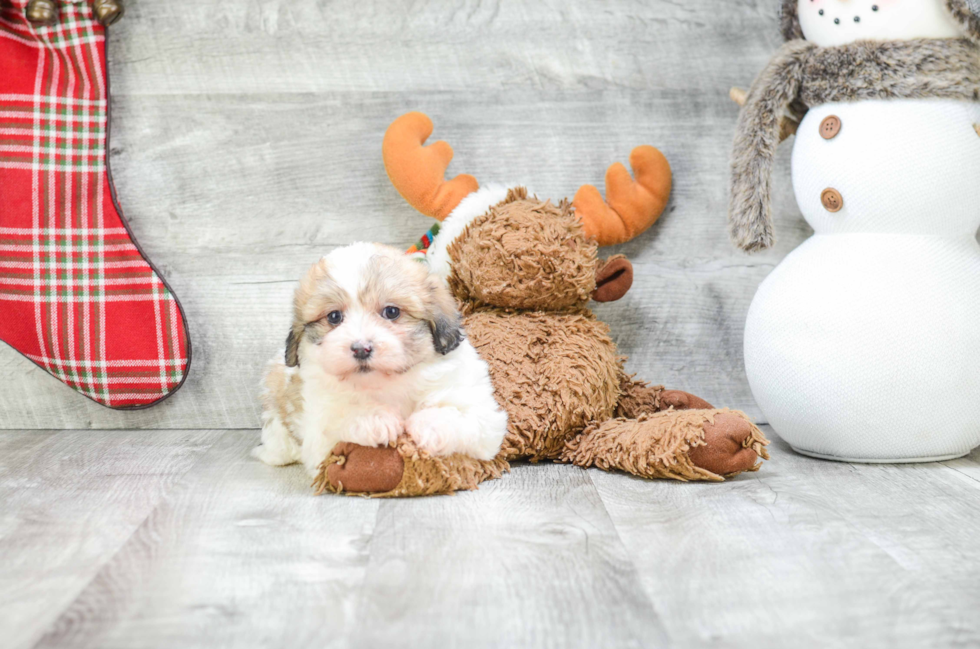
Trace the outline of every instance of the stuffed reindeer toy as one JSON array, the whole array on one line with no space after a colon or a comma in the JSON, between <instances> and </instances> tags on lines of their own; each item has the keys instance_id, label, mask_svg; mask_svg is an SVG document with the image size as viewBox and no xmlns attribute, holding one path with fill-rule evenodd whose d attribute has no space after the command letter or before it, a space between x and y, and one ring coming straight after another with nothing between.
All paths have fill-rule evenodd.
<instances>
[{"instance_id":1,"label":"stuffed reindeer toy","mask_svg":"<svg viewBox=\"0 0 980 649\"><path fill-rule=\"evenodd\" d=\"M719 410L692 394L650 386L627 375L607 326L588 309L589 300L610 301L623 297L633 281L632 266L621 256L600 260L597 248L630 240L651 226L663 211L670 193L671 173L665 157L652 147L637 147L630 156L636 182L621 164L612 165L606 176L607 202L593 186L583 186L572 201L542 201L522 186L480 186L472 176L461 175L447 181L443 175L454 153L445 141L423 146L434 127L426 115L411 112L395 120L384 137L383 158L392 184L414 208L441 221L424 256L432 271L446 280L460 308L465 334L488 365L498 405L508 414L508 430L498 457L486 462L461 455L433 457L419 451L406 434L392 447L370 448L342 442L325 461L316 483L318 490L384 496L415 496L473 489L483 480L499 477L512 460L555 461L630 473L647 479L714 480L757 469L768 442L756 426L741 412Z\"/></svg>"}]
</instances>

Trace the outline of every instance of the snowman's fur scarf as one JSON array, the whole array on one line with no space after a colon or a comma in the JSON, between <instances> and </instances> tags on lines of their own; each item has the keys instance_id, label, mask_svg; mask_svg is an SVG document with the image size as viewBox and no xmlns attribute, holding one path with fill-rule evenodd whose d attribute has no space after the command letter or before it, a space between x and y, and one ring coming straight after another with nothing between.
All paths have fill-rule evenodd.
<instances>
[{"instance_id":1,"label":"snowman's fur scarf","mask_svg":"<svg viewBox=\"0 0 980 649\"><path fill-rule=\"evenodd\" d=\"M785 110L797 95L802 84L806 58L816 47L800 39L789 43L779 50L751 87L745 104L739 116L732 154L732 174L729 211L729 232L734 243L747 251L755 251L771 247L774 241L771 211L771 181L773 160L779 143L781 121Z\"/></svg>"},{"instance_id":2,"label":"snowman's fur scarf","mask_svg":"<svg viewBox=\"0 0 980 649\"><path fill-rule=\"evenodd\" d=\"M971 38L976 40L980 40L980 3L976 0L947 0L946 4L948 9L955 19L965 26Z\"/></svg>"},{"instance_id":3,"label":"snowman's fur scarf","mask_svg":"<svg viewBox=\"0 0 980 649\"><path fill-rule=\"evenodd\" d=\"M783 37L787 41L799 40L804 38L801 25L798 14L798 6L799 0L783 0L780 15L781 29Z\"/></svg>"},{"instance_id":4,"label":"snowman's fur scarf","mask_svg":"<svg viewBox=\"0 0 980 649\"><path fill-rule=\"evenodd\" d=\"M970 37L976 40L980 40L980 3L976 0L946 0L947 9L954 19L964 26ZM798 16L798 0L783 0L781 11L781 28L784 38L788 41L804 38Z\"/></svg>"},{"instance_id":5,"label":"snowman's fur scarf","mask_svg":"<svg viewBox=\"0 0 980 649\"><path fill-rule=\"evenodd\" d=\"M729 218L730 234L735 244L749 252L769 248L774 242L771 214L771 185L772 163L779 143L781 122L788 107L798 112L829 102L846 102L870 99L901 99L938 98L980 101L980 45L968 39L922 39L906 41L862 41L835 47L819 47L800 38L784 44L753 84L739 118L733 148Z\"/></svg>"}]
</instances>

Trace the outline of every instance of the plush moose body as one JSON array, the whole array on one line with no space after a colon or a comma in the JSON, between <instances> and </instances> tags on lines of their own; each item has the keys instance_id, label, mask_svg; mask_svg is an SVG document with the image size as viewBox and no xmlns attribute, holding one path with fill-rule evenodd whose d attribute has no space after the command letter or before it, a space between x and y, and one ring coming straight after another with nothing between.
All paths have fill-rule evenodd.
<instances>
[{"instance_id":1,"label":"plush moose body","mask_svg":"<svg viewBox=\"0 0 980 649\"><path fill-rule=\"evenodd\" d=\"M550 460L623 471L645 478L712 480L759 468L758 458L767 458L765 437L743 413L717 409L694 395L650 386L627 375L607 326L587 308L589 300L610 301L624 296L632 282L632 267L622 256L600 261L597 246L629 240L650 226L662 212L670 192L670 169L665 158L652 147L638 147L630 158L638 182L634 182L622 165L614 165L607 175L608 205L591 185L578 190L574 203L541 201L521 187L478 187L472 176L442 179L453 152L443 141L424 148L433 126L426 116L413 112L395 120L385 137L384 154L388 174L401 194L421 212L444 220L427 253L427 263L447 281L461 309L465 333L488 365L497 400L509 417L508 432L499 456L488 462L463 456L429 457L419 452L406 434L394 448L370 448L340 443L323 465L316 483L318 490L386 496L427 495L474 488L483 480L499 477L513 460Z\"/></svg>"}]
</instances>

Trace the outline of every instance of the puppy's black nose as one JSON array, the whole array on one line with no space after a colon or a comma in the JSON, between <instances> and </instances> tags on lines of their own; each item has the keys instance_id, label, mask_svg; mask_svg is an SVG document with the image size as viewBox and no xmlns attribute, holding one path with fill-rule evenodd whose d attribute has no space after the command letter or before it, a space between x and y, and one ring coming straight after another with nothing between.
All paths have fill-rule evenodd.
<instances>
[{"instance_id":1,"label":"puppy's black nose","mask_svg":"<svg viewBox=\"0 0 980 649\"><path fill-rule=\"evenodd\" d=\"M359 341L352 343L351 348L352 353L355 359L362 361L367 360L372 355L373 349L369 343Z\"/></svg>"}]
</instances>

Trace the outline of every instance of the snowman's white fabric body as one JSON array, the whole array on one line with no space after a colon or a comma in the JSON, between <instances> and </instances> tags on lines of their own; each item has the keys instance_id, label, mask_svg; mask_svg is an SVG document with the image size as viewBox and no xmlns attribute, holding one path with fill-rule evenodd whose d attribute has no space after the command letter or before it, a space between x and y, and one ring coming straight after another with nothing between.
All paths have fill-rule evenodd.
<instances>
[{"instance_id":1,"label":"snowman's white fabric body","mask_svg":"<svg viewBox=\"0 0 980 649\"><path fill-rule=\"evenodd\" d=\"M918 98L830 102L810 107L798 129L792 157L793 185L800 208L815 234L792 253L764 280L750 308L745 329L745 369L755 398L773 428L798 451L814 456L856 461L918 461L957 457L980 445L980 249L975 238L980 224L980 136L973 125L980 124L980 102L960 99ZM797 14L805 39L818 46L839 46L851 41L965 37L962 26L951 17L943 0L890 0L882 1L800 0Z\"/></svg>"}]
</instances>

